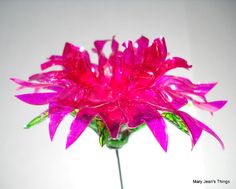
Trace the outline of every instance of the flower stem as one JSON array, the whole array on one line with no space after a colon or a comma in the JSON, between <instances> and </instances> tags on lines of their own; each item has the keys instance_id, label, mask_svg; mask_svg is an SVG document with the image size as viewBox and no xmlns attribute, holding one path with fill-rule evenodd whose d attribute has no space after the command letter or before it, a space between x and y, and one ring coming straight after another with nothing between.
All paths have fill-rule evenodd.
<instances>
[{"instance_id":1,"label":"flower stem","mask_svg":"<svg viewBox=\"0 0 236 189\"><path fill-rule=\"evenodd\" d=\"M117 160L119 172L120 180L121 189L125 189L123 187L123 183L121 169L120 161L119 154L119 150L117 149L115 149L116 153Z\"/></svg>"}]
</instances>

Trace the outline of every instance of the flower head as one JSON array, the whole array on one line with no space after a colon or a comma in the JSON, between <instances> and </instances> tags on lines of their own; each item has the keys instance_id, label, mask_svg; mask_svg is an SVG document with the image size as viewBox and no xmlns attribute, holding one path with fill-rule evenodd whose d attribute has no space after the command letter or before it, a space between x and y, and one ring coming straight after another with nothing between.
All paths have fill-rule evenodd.
<instances>
[{"instance_id":1,"label":"flower head","mask_svg":"<svg viewBox=\"0 0 236 189\"><path fill-rule=\"evenodd\" d=\"M27 103L35 105L41 105L48 104L49 130L51 139L53 139L55 133L60 123L66 115L76 110L75 117L71 125L67 140L66 148L73 144L95 117L100 119L109 133L109 137L113 140L117 139L124 129L130 131L138 127L142 124L146 124L162 147L165 151L167 150L168 138L166 126L164 118L171 121L182 130L191 135L193 147L198 140L203 130L211 134L220 142L223 148L223 143L219 137L207 126L180 109L190 101L197 107L212 112L216 111L223 107L226 101L218 101L208 102L204 96L217 84L215 83L194 84L189 79L182 77L169 75L165 74L170 70L177 68L182 68L187 69L191 68L187 61L179 57L168 57L165 39L162 37L155 39L151 45L146 37L142 36L134 42L130 41L125 41L122 45L124 50L120 50L119 44L114 37L110 40L100 40L94 42L95 47L93 50L98 56L98 64L92 63L88 52L82 47L78 47L68 43L65 44L64 50L61 56L55 55L51 56L47 62L40 65L43 72L30 76L27 82L13 78L11 79L22 87L20 88L33 88L35 91L29 94L16 95L17 98ZM109 57L104 56L103 47L107 42L111 42L111 53ZM46 71L49 67L60 66L61 70ZM40 92L43 88L52 92Z\"/></svg>"}]
</instances>

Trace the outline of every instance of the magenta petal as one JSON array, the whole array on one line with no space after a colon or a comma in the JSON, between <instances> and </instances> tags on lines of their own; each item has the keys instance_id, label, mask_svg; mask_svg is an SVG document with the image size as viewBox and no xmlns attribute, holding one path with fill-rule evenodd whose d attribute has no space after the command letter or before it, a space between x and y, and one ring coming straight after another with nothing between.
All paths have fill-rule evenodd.
<instances>
[{"instance_id":1,"label":"magenta petal","mask_svg":"<svg viewBox=\"0 0 236 189\"><path fill-rule=\"evenodd\" d=\"M164 37L161 37L157 39L153 42L156 42L157 44L157 49L158 47L163 61L166 59L167 54L167 50L166 46L165 39Z\"/></svg>"},{"instance_id":2,"label":"magenta petal","mask_svg":"<svg viewBox=\"0 0 236 189\"><path fill-rule=\"evenodd\" d=\"M151 109L149 105L145 103L137 102L133 101L135 102L131 102L122 105L122 108L128 120L128 127L131 128L135 128L139 126L141 124L145 123L145 121L149 121L153 119L158 113L154 113L153 109Z\"/></svg>"},{"instance_id":3,"label":"magenta petal","mask_svg":"<svg viewBox=\"0 0 236 189\"><path fill-rule=\"evenodd\" d=\"M29 80L35 80L39 82L47 82L52 83L56 81L56 80L60 80L65 77L65 73L62 71L48 71L50 72L46 72L32 75L29 77Z\"/></svg>"},{"instance_id":4,"label":"magenta petal","mask_svg":"<svg viewBox=\"0 0 236 189\"><path fill-rule=\"evenodd\" d=\"M137 103L124 104L124 111L127 117L128 121L128 127L130 128L134 128L138 126L143 123L146 123L150 129L156 139L164 150L167 151L168 141L168 136L165 122L158 111L147 104L137 102Z\"/></svg>"},{"instance_id":5,"label":"magenta petal","mask_svg":"<svg viewBox=\"0 0 236 189\"><path fill-rule=\"evenodd\" d=\"M164 75L167 71L177 68L183 68L188 69L192 67L192 66L187 64L187 61L179 57L174 57L167 59L164 63L160 65L160 68L158 68L157 73L156 73L158 77L160 77Z\"/></svg>"},{"instance_id":6,"label":"magenta petal","mask_svg":"<svg viewBox=\"0 0 236 189\"><path fill-rule=\"evenodd\" d=\"M29 103L27 104L37 105L41 105L48 104L50 102L56 97L57 93L53 93L55 92L51 93L32 93L26 94L16 95L17 98L24 102Z\"/></svg>"},{"instance_id":7,"label":"magenta petal","mask_svg":"<svg viewBox=\"0 0 236 189\"><path fill-rule=\"evenodd\" d=\"M193 100L195 101L192 101L195 106L201 109L206 110L210 112L215 112L222 108L222 107L228 102L223 100L221 101L205 102L200 102Z\"/></svg>"},{"instance_id":8,"label":"magenta petal","mask_svg":"<svg viewBox=\"0 0 236 189\"><path fill-rule=\"evenodd\" d=\"M120 130L121 124L119 120L111 120L113 119L107 116L106 117L106 113L101 113L99 114L106 125L107 128L110 134L110 135L113 139L117 139L118 135Z\"/></svg>"},{"instance_id":9,"label":"magenta petal","mask_svg":"<svg viewBox=\"0 0 236 189\"><path fill-rule=\"evenodd\" d=\"M207 132L217 139L220 144L222 148L223 150L224 148L224 143L223 142L217 134L211 129L209 127L198 120L196 120L198 124L198 128L199 127Z\"/></svg>"},{"instance_id":10,"label":"magenta petal","mask_svg":"<svg viewBox=\"0 0 236 189\"><path fill-rule=\"evenodd\" d=\"M202 132L202 128L200 128L198 124L198 120L195 119L188 114L184 112L180 111L177 112L177 113L182 119L185 123L189 130L191 135L192 145L192 150L200 137Z\"/></svg>"},{"instance_id":11,"label":"magenta petal","mask_svg":"<svg viewBox=\"0 0 236 189\"><path fill-rule=\"evenodd\" d=\"M159 78L156 84L157 84L157 86L161 85L162 86L169 86L167 87L175 86L174 92L182 92L190 94L193 94L202 97L206 95L217 83L216 82L210 83L204 83L196 84L192 83L189 79L183 77L179 77L168 75L163 75L163 76Z\"/></svg>"},{"instance_id":12,"label":"magenta petal","mask_svg":"<svg viewBox=\"0 0 236 189\"><path fill-rule=\"evenodd\" d=\"M60 55L51 55L48 59L52 61L63 61L63 57Z\"/></svg>"},{"instance_id":13,"label":"magenta petal","mask_svg":"<svg viewBox=\"0 0 236 189\"><path fill-rule=\"evenodd\" d=\"M52 60L48 61L44 63L41 64L41 70L44 70L53 66L58 65L62 65L62 61L50 61Z\"/></svg>"},{"instance_id":14,"label":"magenta petal","mask_svg":"<svg viewBox=\"0 0 236 189\"><path fill-rule=\"evenodd\" d=\"M122 46L126 48L126 49L133 50L133 45L132 41L128 40L124 42L123 41Z\"/></svg>"},{"instance_id":15,"label":"magenta petal","mask_svg":"<svg viewBox=\"0 0 236 189\"><path fill-rule=\"evenodd\" d=\"M148 47L149 42L148 38L147 38L143 36L142 36L135 42L138 44L138 48L141 50L143 50Z\"/></svg>"},{"instance_id":16,"label":"magenta petal","mask_svg":"<svg viewBox=\"0 0 236 189\"><path fill-rule=\"evenodd\" d=\"M10 78L12 81L24 87L38 88L42 88L50 86L49 84L35 83L27 81L22 80L15 78Z\"/></svg>"},{"instance_id":17,"label":"magenta petal","mask_svg":"<svg viewBox=\"0 0 236 189\"><path fill-rule=\"evenodd\" d=\"M119 47L119 43L115 40L115 36L113 36L111 44L111 47L113 52L117 52Z\"/></svg>"},{"instance_id":18,"label":"magenta petal","mask_svg":"<svg viewBox=\"0 0 236 189\"><path fill-rule=\"evenodd\" d=\"M187 61L179 57L173 57L171 58L166 60L166 66L169 71L169 69L180 68L185 68L187 69L192 67L192 66L187 64Z\"/></svg>"},{"instance_id":19,"label":"magenta petal","mask_svg":"<svg viewBox=\"0 0 236 189\"><path fill-rule=\"evenodd\" d=\"M213 82L211 83L205 83L195 84L195 88L194 92L199 93L203 95L206 95L211 89L212 91L212 88L216 86L217 82Z\"/></svg>"},{"instance_id":20,"label":"magenta petal","mask_svg":"<svg viewBox=\"0 0 236 189\"><path fill-rule=\"evenodd\" d=\"M164 150L166 153L167 151L168 141L168 137L166 125L163 119L160 115L157 115L151 119L147 120L146 122L148 126L152 132L156 139Z\"/></svg>"},{"instance_id":21,"label":"magenta petal","mask_svg":"<svg viewBox=\"0 0 236 189\"><path fill-rule=\"evenodd\" d=\"M193 138L192 139L194 145L195 145L197 141L201 134L202 130L204 130L209 133L218 140L224 150L224 145L222 141L216 133L203 123L187 114L187 113L180 111L178 111L178 115L183 119L190 131Z\"/></svg>"},{"instance_id":22,"label":"magenta petal","mask_svg":"<svg viewBox=\"0 0 236 189\"><path fill-rule=\"evenodd\" d=\"M120 131L120 126L126 122L126 118L125 118L123 113L119 107L115 103L111 103L107 105L104 105L99 112L100 117L101 117L105 124L109 132L111 137L114 139L115 139L118 137L119 129Z\"/></svg>"},{"instance_id":23,"label":"magenta petal","mask_svg":"<svg viewBox=\"0 0 236 189\"><path fill-rule=\"evenodd\" d=\"M72 145L78 138L89 124L92 120L95 115L96 115L93 111L85 109L82 109L84 110L80 110L77 114L76 117L72 123L70 128L70 132L67 138L66 149Z\"/></svg>"},{"instance_id":24,"label":"magenta petal","mask_svg":"<svg viewBox=\"0 0 236 189\"><path fill-rule=\"evenodd\" d=\"M169 75L165 75L161 77L160 77L158 81L155 84L155 90L160 90L160 93L165 94L166 94L171 97L171 104L177 109L178 109L188 100L192 101L194 105L198 107L199 108L210 111L210 112L214 112L218 110L223 107L226 102L224 101L206 102L206 100L205 96L216 84L216 83L194 84L188 79L187 78L171 76ZM200 102L194 99L195 96L200 97L203 101L204 102Z\"/></svg>"},{"instance_id":25,"label":"magenta petal","mask_svg":"<svg viewBox=\"0 0 236 189\"><path fill-rule=\"evenodd\" d=\"M49 106L49 118L50 120L49 125L49 129L50 139L53 140L55 133L59 125L65 116L72 111L72 108L70 107L64 106L60 106L54 103L51 103Z\"/></svg>"},{"instance_id":26,"label":"magenta petal","mask_svg":"<svg viewBox=\"0 0 236 189\"><path fill-rule=\"evenodd\" d=\"M64 47L63 53L63 57L68 58L66 59L75 58L73 57L78 56L78 54L80 51L79 52L79 47L77 47L72 44L67 42Z\"/></svg>"},{"instance_id":27,"label":"magenta petal","mask_svg":"<svg viewBox=\"0 0 236 189\"><path fill-rule=\"evenodd\" d=\"M104 45L110 40L98 40L94 42L94 45L96 49L99 54L102 52Z\"/></svg>"}]
</instances>

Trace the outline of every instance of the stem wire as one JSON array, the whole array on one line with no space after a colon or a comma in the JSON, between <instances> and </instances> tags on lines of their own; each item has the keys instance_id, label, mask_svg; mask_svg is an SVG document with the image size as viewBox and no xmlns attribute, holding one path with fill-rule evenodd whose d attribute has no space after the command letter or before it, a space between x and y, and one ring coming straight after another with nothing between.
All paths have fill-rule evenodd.
<instances>
[{"instance_id":1,"label":"stem wire","mask_svg":"<svg viewBox=\"0 0 236 189\"><path fill-rule=\"evenodd\" d=\"M120 181L121 189L125 189L123 187L123 183L121 169L120 161L119 154L119 150L117 149L115 149L116 153L117 160L119 172Z\"/></svg>"}]
</instances>

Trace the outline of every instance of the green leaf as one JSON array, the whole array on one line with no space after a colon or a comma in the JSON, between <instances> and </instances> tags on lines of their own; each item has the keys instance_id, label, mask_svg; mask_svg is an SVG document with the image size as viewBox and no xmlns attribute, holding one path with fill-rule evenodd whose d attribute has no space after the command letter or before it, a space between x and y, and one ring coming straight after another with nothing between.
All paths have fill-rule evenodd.
<instances>
[{"instance_id":1,"label":"green leaf","mask_svg":"<svg viewBox=\"0 0 236 189\"><path fill-rule=\"evenodd\" d=\"M99 134L98 131L98 129L96 121L97 118L94 118L91 122L89 126L89 128L90 128L98 134Z\"/></svg>"},{"instance_id":2,"label":"green leaf","mask_svg":"<svg viewBox=\"0 0 236 189\"><path fill-rule=\"evenodd\" d=\"M163 112L162 115L165 119L169 121L173 124L179 129L188 135L189 135L189 132L187 127L183 120L177 115L171 112Z\"/></svg>"},{"instance_id":3,"label":"green leaf","mask_svg":"<svg viewBox=\"0 0 236 189\"><path fill-rule=\"evenodd\" d=\"M27 124L25 128L27 129L31 128L36 125L42 122L48 118L48 111L49 110L45 111L38 116L36 117Z\"/></svg>"},{"instance_id":4,"label":"green leaf","mask_svg":"<svg viewBox=\"0 0 236 189\"><path fill-rule=\"evenodd\" d=\"M78 109L74 109L70 114L71 114L71 116L75 117L77 115L78 111Z\"/></svg>"},{"instance_id":5,"label":"green leaf","mask_svg":"<svg viewBox=\"0 0 236 189\"><path fill-rule=\"evenodd\" d=\"M107 142L107 147L113 149L118 149L122 148L125 144L127 144L129 136L120 135L120 138L119 138L115 140L114 140L110 138L109 139Z\"/></svg>"},{"instance_id":6,"label":"green leaf","mask_svg":"<svg viewBox=\"0 0 236 189\"><path fill-rule=\"evenodd\" d=\"M137 132L135 131L138 131L146 126L146 124L142 124L137 127L132 129L128 129L132 132L131 133Z\"/></svg>"},{"instance_id":7,"label":"green leaf","mask_svg":"<svg viewBox=\"0 0 236 189\"><path fill-rule=\"evenodd\" d=\"M128 143L128 140L131 134L131 131L127 129L125 129L121 132L120 133L117 139L115 139L115 140L110 137L109 138L107 143L107 147L113 149L119 149L123 147L124 145Z\"/></svg>"},{"instance_id":8,"label":"green leaf","mask_svg":"<svg viewBox=\"0 0 236 189\"><path fill-rule=\"evenodd\" d=\"M96 124L98 130L99 138L99 142L101 146L104 146L107 142L109 137L109 133L106 127L104 122L100 119L99 118L95 118Z\"/></svg>"}]
</instances>

